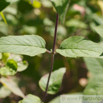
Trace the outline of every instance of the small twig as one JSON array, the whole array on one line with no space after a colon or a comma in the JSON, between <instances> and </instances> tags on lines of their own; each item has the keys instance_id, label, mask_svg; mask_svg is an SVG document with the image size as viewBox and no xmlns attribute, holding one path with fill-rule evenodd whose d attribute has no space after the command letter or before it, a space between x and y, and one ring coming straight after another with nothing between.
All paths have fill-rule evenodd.
<instances>
[{"instance_id":1,"label":"small twig","mask_svg":"<svg viewBox=\"0 0 103 103\"><path fill-rule=\"evenodd\" d=\"M59 18L59 15L57 14L56 22L55 27L54 40L52 52L51 65L49 73L48 81L47 82L46 89L44 95L43 102L45 103L45 101L47 94L49 83L51 75L53 68L54 60L55 52L55 48L57 35L57 30Z\"/></svg>"},{"instance_id":2,"label":"small twig","mask_svg":"<svg viewBox=\"0 0 103 103\"><path fill-rule=\"evenodd\" d=\"M47 50L46 52L50 54L53 53L51 51Z\"/></svg>"}]
</instances>

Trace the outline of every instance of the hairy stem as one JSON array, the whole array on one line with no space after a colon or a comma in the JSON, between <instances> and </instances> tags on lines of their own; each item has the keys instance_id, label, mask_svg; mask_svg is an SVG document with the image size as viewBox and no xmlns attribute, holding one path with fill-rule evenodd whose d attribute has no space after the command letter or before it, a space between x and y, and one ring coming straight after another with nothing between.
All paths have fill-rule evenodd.
<instances>
[{"instance_id":1,"label":"hairy stem","mask_svg":"<svg viewBox=\"0 0 103 103\"><path fill-rule=\"evenodd\" d=\"M53 68L54 60L55 52L55 48L57 35L57 30L59 18L59 15L57 14L55 28L54 39L52 51L51 63L50 72L49 70L49 75L47 83L46 88L44 95L44 96L43 100L44 98L43 102L45 102L45 101L47 94L49 83L51 75Z\"/></svg>"}]
</instances>

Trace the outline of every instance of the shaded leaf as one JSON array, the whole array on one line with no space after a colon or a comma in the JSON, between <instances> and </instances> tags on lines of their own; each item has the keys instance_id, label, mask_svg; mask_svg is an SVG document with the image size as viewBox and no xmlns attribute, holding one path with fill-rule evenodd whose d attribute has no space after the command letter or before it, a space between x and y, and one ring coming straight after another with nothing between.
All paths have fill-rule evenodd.
<instances>
[{"instance_id":1,"label":"shaded leaf","mask_svg":"<svg viewBox=\"0 0 103 103\"><path fill-rule=\"evenodd\" d=\"M53 72L52 72L49 84L48 92L46 93L51 94L56 94L59 90L62 82L63 76L66 71L66 68L61 68L57 70ZM47 83L48 78L48 74L44 76L40 79L39 84L40 88L44 91L45 91Z\"/></svg>"},{"instance_id":2,"label":"shaded leaf","mask_svg":"<svg viewBox=\"0 0 103 103\"><path fill-rule=\"evenodd\" d=\"M103 50L102 49L99 45L99 44L93 42L89 40L85 40L84 37L77 36L73 36L63 41L60 46L60 49L58 49L55 51L63 56L68 57L95 57L99 58L102 53Z\"/></svg>"},{"instance_id":3,"label":"shaded leaf","mask_svg":"<svg viewBox=\"0 0 103 103\"><path fill-rule=\"evenodd\" d=\"M0 98L4 98L10 95L11 93L11 91L5 87L3 85L0 89Z\"/></svg>"},{"instance_id":4,"label":"shaded leaf","mask_svg":"<svg viewBox=\"0 0 103 103\"><path fill-rule=\"evenodd\" d=\"M2 77L1 79L0 77L0 82L12 92L17 95L23 98L25 97L23 93L15 82L10 78L6 78Z\"/></svg>"},{"instance_id":5,"label":"shaded leaf","mask_svg":"<svg viewBox=\"0 0 103 103\"><path fill-rule=\"evenodd\" d=\"M65 17L68 9L69 3L70 0L51 0L52 3L59 15L61 23L64 24L65 21Z\"/></svg>"},{"instance_id":6,"label":"shaded leaf","mask_svg":"<svg viewBox=\"0 0 103 103\"><path fill-rule=\"evenodd\" d=\"M83 28L87 28L87 25L83 22L76 19L72 19L66 22L66 26L73 27Z\"/></svg>"},{"instance_id":7,"label":"shaded leaf","mask_svg":"<svg viewBox=\"0 0 103 103\"><path fill-rule=\"evenodd\" d=\"M0 70L0 74L5 76L10 75L15 75L17 71L18 65L17 67L17 63L13 60L8 60L5 67L1 67Z\"/></svg>"},{"instance_id":8,"label":"shaded leaf","mask_svg":"<svg viewBox=\"0 0 103 103\"><path fill-rule=\"evenodd\" d=\"M41 102L40 98L34 95L29 94L30 95L28 95L22 100L18 102L20 103L41 103Z\"/></svg>"},{"instance_id":9,"label":"shaded leaf","mask_svg":"<svg viewBox=\"0 0 103 103\"><path fill-rule=\"evenodd\" d=\"M103 36L103 25L102 25L95 27L94 29L102 38Z\"/></svg>"},{"instance_id":10,"label":"shaded leaf","mask_svg":"<svg viewBox=\"0 0 103 103\"><path fill-rule=\"evenodd\" d=\"M5 1L7 0L0 0L0 11L1 11L7 7L10 3L10 2Z\"/></svg>"},{"instance_id":11,"label":"shaded leaf","mask_svg":"<svg viewBox=\"0 0 103 103\"><path fill-rule=\"evenodd\" d=\"M9 5L14 2L15 2L19 0L0 0L0 11L1 11L7 7Z\"/></svg>"},{"instance_id":12,"label":"shaded leaf","mask_svg":"<svg viewBox=\"0 0 103 103\"><path fill-rule=\"evenodd\" d=\"M45 47L45 43L44 39L39 36L35 35L26 35L22 36L15 36L1 37L0 40L0 52L5 53L9 52L7 53L22 54L32 56L33 56L37 55L41 53L45 53L46 51Z\"/></svg>"},{"instance_id":13,"label":"shaded leaf","mask_svg":"<svg viewBox=\"0 0 103 103\"><path fill-rule=\"evenodd\" d=\"M33 6L31 5L29 0L20 0L18 4L18 10L22 13L26 13L32 10L33 8Z\"/></svg>"},{"instance_id":14,"label":"shaded leaf","mask_svg":"<svg viewBox=\"0 0 103 103\"><path fill-rule=\"evenodd\" d=\"M0 33L5 34L3 35L8 35L8 27L2 20L0 23Z\"/></svg>"},{"instance_id":15,"label":"shaded leaf","mask_svg":"<svg viewBox=\"0 0 103 103\"><path fill-rule=\"evenodd\" d=\"M89 71L93 76L101 74L103 74L103 59L99 58L84 58L84 60L86 64L87 68Z\"/></svg>"},{"instance_id":16,"label":"shaded leaf","mask_svg":"<svg viewBox=\"0 0 103 103\"><path fill-rule=\"evenodd\" d=\"M84 91L84 94L87 95L103 95L103 81L102 83L103 79L103 75L96 75L96 77L90 79L87 86L86 87Z\"/></svg>"}]
</instances>

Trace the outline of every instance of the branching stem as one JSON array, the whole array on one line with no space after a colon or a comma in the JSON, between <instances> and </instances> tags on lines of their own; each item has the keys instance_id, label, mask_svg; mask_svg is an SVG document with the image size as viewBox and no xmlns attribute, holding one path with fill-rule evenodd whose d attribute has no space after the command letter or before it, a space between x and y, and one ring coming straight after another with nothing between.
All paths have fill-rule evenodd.
<instances>
[{"instance_id":1,"label":"branching stem","mask_svg":"<svg viewBox=\"0 0 103 103\"><path fill-rule=\"evenodd\" d=\"M54 61L55 51L56 42L57 34L57 30L59 18L59 15L57 14L55 28L54 39L52 51L51 55L52 53L51 61L51 65L49 73L48 81L47 82L46 89L44 95L44 97L43 100L44 98L43 102L45 103L45 101L47 94L49 83L51 75L53 68Z\"/></svg>"}]
</instances>

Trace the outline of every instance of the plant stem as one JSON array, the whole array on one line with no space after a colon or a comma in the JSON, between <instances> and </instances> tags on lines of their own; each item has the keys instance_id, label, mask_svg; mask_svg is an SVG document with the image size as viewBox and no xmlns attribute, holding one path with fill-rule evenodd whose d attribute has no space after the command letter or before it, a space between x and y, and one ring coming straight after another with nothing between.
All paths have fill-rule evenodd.
<instances>
[{"instance_id":1,"label":"plant stem","mask_svg":"<svg viewBox=\"0 0 103 103\"><path fill-rule=\"evenodd\" d=\"M53 53L51 51L47 50L46 52L50 54Z\"/></svg>"},{"instance_id":2,"label":"plant stem","mask_svg":"<svg viewBox=\"0 0 103 103\"><path fill-rule=\"evenodd\" d=\"M47 94L49 83L51 75L53 68L54 60L55 52L55 48L57 35L57 30L59 18L59 15L57 14L55 28L54 39L52 51L51 63L50 72L49 70L49 75L47 83L46 88L44 95L44 96L43 100L44 98L43 102L45 102L45 101Z\"/></svg>"}]
</instances>

